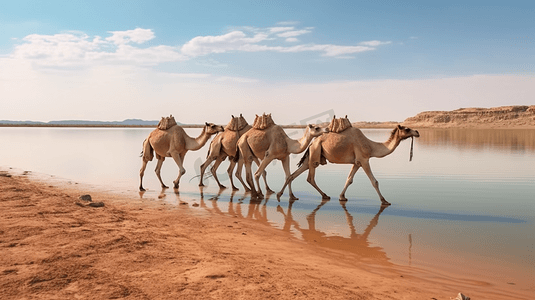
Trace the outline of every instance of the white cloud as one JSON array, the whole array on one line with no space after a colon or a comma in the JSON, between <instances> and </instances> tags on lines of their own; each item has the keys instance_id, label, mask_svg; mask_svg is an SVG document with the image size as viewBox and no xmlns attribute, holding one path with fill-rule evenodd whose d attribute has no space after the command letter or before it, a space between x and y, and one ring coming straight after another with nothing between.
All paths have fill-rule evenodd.
<instances>
[{"instance_id":1,"label":"white cloud","mask_svg":"<svg viewBox=\"0 0 535 300\"><path fill-rule=\"evenodd\" d=\"M292 26L281 26L265 28L243 27L242 30L235 30L222 35L208 36L197 36L181 46L157 45L143 48L143 44L155 38L154 32L150 29L137 28L132 30L120 31L109 31L110 36L104 38L97 36L92 37L82 32L68 32L52 35L42 35L34 34L24 37L19 45L15 46L14 50L9 57L16 59L28 60L36 67L58 68L89 67L102 64L130 64L140 66L149 66L169 62L183 61L212 54L232 52L274 52L283 53L316 52L325 57L352 58L349 55L372 50L379 46L391 43L377 40L361 42L357 45L303 44L295 37L312 33L313 27L299 28ZM287 47L283 42L295 44Z\"/></svg>"},{"instance_id":2,"label":"white cloud","mask_svg":"<svg viewBox=\"0 0 535 300\"><path fill-rule=\"evenodd\" d=\"M26 36L23 40L25 43L15 47L12 57L22 59L26 59L44 61L48 64L67 64L74 61L84 60L87 53L93 51L99 47L103 43L99 37L90 40L88 35L82 34L78 35L71 33L64 34L46 35L40 35L34 34Z\"/></svg>"},{"instance_id":3,"label":"white cloud","mask_svg":"<svg viewBox=\"0 0 535 300\"><path fill-rule=\"evenodd\" d=\"M391 41L386 41L386 42L375 40L371 40L373 41L368 41L360 42L359 45L374 47L380 46L383 45L391 44Z\"/></svg>"},{"instance_id":4,"label":"white cloud","mask_svg":"<svg viewBox=\"0 0 535 300\"><path fill-rule=\"evenodd\" d=\"M285 31L289 31L294 30L294 27L273 27L268 30L272 33L276 33Z\"/></svg>"},{"instance_id":5,"label":"white cloud","mask_svg":"<svg viewBox=\"0 0 535 300\"><path fill-rule=\"evenodd\" d=\"M136 28L138 29L120 32L115 30L110 37L103 39L99 36L91 37L83 33L72 32L52 35L41 35L33 34L25 37L22 44L16 46L10 58L29 60L37 67L77 67L90 66L101 64L128 63L138 65L154 65L165 62L186 60L185 56L181 54L177 48L164 45L142 48L128 44L132 43L139 44L155 38L152 30Z\"/></svg>"},{"instance_id":6,"label":"white cloud","mask_svg":"<svg viewBox=\"0 0 535 300\"><path fill-rule=\"evenodd\" d=\"M299 22L297 21L280 21L282 22L277 22L276 25L285 26L290 26L299 24Z\"/></svg>"},{"instance_id":7,"label":"white cloud","mask_svg":"<svg viewBox=\"0 0 535 300\"><path fill-rule=\"evenodd\" d=\"M268 36L262 33L257 34L252 37L248 37L243 31L235 31L219 36L199 36L194 38L181 47L181 52L191 57L201 56L213 53L223 53L225 52L241 50L248 45L254 44L262 41L266 39Z\"/></svg>"},{"instance_id":8,"label":"white cloud","mask_svg":"<svg viewBox=\"0 0 535 300\"><path fill-rule=\"evenodd\" d=\"M374 48L363 46L346 46L330 45L326 45L324 52L325 51L324 57L325 56L331 56L333 57L340 56L368 51L374 50Z\"/></svg>"},{"instance_id":9,"label":"white cloud","mask_svg":"<svg viewBox=\"0 0 535 300\"><path fill-rule=\"evenodd\" d=\"M237 30L218 36L199 36L194 38L185 44L181 49L182 53L191 57L202 56L217 53L221 53L238 51L249 52L264 52L269 51L283 53L314 52L319 52L323 56L329 57L352 58L347 54L353 54L362 52L375 50L375 47L391 43L392 42L372 41L361 42L358 46L352 46L325 44L302 44L288 47L286 46L277 45L277 41L272 38L272 33L277 37L284 38L286 42L291 42L296 43L300 41L295 36L311 33L312 26L302 30L293 30L295 27L277 27L269 29L263 33L257 29L247 29L255 33L253 36L249 36L243 31Z\"/></svg>"},{"instance_id":10,"label":"white cloud","mask_svg":"<svg viewBox=\"0 0 535 300\"><path fill-rule=\"evenodd\" d=\"M113 34L111 37L106 38L107 41L110 41L116 44L124 44L132 42L135 43L140 44L150 40L154 38L155 36L152 30L148 29L137 28L133 30L119 31L112 31L108 32Z\"/></svg>"},{"instance_id":11,"label":"white cloud","mask_svg":"<svg viewBox=\"0 0 535 300\"><path fill-rule=\"evenodd\" d=\"M286 38L290 37L294 37L309 33L312 31L308 30L295 30L293 31L288 31L278 34L277 35L277 36Z\"/></svg>"}]
</instances>

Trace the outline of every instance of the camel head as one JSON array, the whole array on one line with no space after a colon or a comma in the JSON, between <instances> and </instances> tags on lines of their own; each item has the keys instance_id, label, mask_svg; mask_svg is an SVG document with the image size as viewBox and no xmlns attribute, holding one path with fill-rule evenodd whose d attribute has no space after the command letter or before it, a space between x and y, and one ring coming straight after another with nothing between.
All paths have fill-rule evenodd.
<instances>
[{"instance_id":1,"label":"camel head","mask_svg":"<svg viewBox=\"0 0 535 300\"><path fill-rule=\"evenodd\" d=\"M413 137L418 137L420 136L418 131L416 130L414 130L404 126L399 125L394 129L393 133L397 134L400 139L403 140Z\"/></svg>"},{"instance_id":2,"label":"camel head","mask_svg":"<svg viewBox=\"0 0 535 300\"><path fill-rule=\"evenodd\" d=\"M307 127L308 130L310 135L313 137L317 137L323 134L324 133L328 133L329 131L329 129L327 128L323 128L319 126L313 124L309 124Z\"/></svg>"},{"instance_id":3,"label":"camel head","mask_svg":"<svg viewBox=\"0 0 535 300\"><path fill-rule=\"evenodd\" d=\"M219 132L223 132L224 130L223 126L217 125L213 123L209 123L205 122L204 131L208 134L212 135L217 133Z\"/></svg>"}]
</instances>

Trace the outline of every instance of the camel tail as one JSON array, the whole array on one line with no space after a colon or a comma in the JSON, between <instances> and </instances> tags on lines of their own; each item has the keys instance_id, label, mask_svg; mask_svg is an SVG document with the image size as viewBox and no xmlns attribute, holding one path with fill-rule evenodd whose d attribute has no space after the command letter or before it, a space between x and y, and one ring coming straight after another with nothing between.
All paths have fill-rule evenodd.
<instances>
[{"instance_id":1,"label":"camel tail","mask_svg":"<svg viewBox=\"0 0 535 300\"><path fill-rule=\"evenodd\" d=\"M310 150L308 147L305 153L296 166L301 167L307 158L308 158L310 154ZM325 156L324 155L323 149L321 150L320 163L321 165L325 165L327 164L327 160Z\"/></svg>"},{"instance_id":2,"label":"camel tail","mask_svg":"<svg viewBox=\"0 0 535 300\"><path fill-rule=\"evenodd\" d=\"M304 162L309 155L310 155L310 151L308 147L305 153L300 160L297 165L299 167L301 167Z\"/></svg>"},{"instance_id":3,"label":"camel tail","mask_svg":"<svg viewBox=\"0 0 535 300\"><path fill-rule=\"evenodd\" d=\"M154 151L148 139L145 139L144 143L143 141L143 149L141 153L141 157L143 157L143 160L148 161L152 161L154 157Z\"/></svg>"}]
</instances>

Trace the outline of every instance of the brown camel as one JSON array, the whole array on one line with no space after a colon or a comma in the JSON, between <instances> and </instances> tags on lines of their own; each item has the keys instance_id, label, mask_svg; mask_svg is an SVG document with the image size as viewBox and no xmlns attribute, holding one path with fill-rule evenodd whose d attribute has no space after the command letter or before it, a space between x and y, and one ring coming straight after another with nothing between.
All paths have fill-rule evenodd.
<instances>
[{"instance_id":1,"label":"brown camel","mask_svg":"<svg viewBox=\"0 0 535 300\"><path fill-rule=\"evenodd\" d=\"M298 169L291 175L287 179L282 189L277 195L279 199L286 186L290 184L294 179L306 170L309 169L307 181L321 194L323 199L331 199L317 185L315 181L315 169L321 164L326 164L328 160L330 163L345 164L353 164L344 187L340 195L340 200L347 200L345 193L348 187L353 181L353 177L361 166L369 178L373 186L378 194L383 205L391 205L385 199L380 192L378 182L375 178L370 168L369 159L372 157L384 157L390 154L395 150L402 140L413 137L419 137L418 131L398 125L392 132L390 136L386 142L380 143L369 140L360 130L354 127L350 127L338 133L332 132L323 135L312 142L309 148L301 160Z\"/></svg>"},{"instance_id":2,"label":"brown camel","mask_svg":"<svg viewBox=\"0 0 535 300\"><path fill-rule=\"evenodd\" d=\"M211 142L206 161L201 165L200 169L201 173L199 186L204 186L203 181L203 177L206 169L214 160L215 162L210 170L212 175L220 188L227 188L221 184L217 176L217 168L228 156L230 161L230 165L227 171L233 190L238 190L233 181L232 173L235 167L236 163L234 160L237 150L237 143L239 138L252 127L247 122L241 113L239 117L232 116L232 118L228 125L225 127L224 132L216 136ZM241 171L242 167L239 163L236 175L244 187L248 190L241 176ZM268 190L265 173L264 171L264 180ZM256 160L258 166L260 161Z\"/></svg>"},{"instance_id":3,"label":"brown camel","mask_svg":"<svg viewBox=\"0 0 535 300\"><path fill-rule=\"evenodd\" d=\"M174 182L174 188L178 188L180 179L185 172L183 165L184 157L187 151L193 151L198 150L203 147L212 135L224 130L222 126L211 123L205 123L202 132L197 138L193 138L187 135L183 128L177 125L174 125L165 130L157 128L149 134L148 138L143 143L142 166L140 172L140 185L139 189L142 191L146 190L142 187L142 182L147 163L152 160L154 156L153 152L156 152L157 164L155 171L158 178L161 184L162 188L167 188L161 179L160 172L162 165L166 157L172 157L175 161L179 168L179 173L177 178Z\"/></svg>"},{"instance_id":4,"label":"brown camel","mask_svg":"<svg viewBox=\"0 0 535 300\"><path fill-rule=\"evenodd\" d=\"M261 116L256 116L255 122L252 129L247 132L238 140L238 144L240 159L245 164L246 172L246 179L252 193L251 198L264 198L259 183L259 178L269 163L275 159L281 160L286 177L290 176L289 157L290 154L297 154L302 152L306 149L313 138L319 136L328 131L327 129L312 125L307 126L303 137L298 140L294 140L288 137L281 126L276 125L271 118L271 114L265 115ZM256 158L261 159L261 163L254 175L258 191L256 191L252 176L251 163ZM296 199L291 189L289 185L290 199ZM267 192L273 192L268 189Z\"/></svg>"}]
</instances>

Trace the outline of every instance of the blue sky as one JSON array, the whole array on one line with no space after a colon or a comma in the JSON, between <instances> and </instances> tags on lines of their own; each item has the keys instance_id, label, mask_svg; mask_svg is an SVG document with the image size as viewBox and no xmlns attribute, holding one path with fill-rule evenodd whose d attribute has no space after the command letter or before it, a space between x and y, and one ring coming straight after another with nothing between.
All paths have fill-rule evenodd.
<instances>
[{"instance_id":1,"label":"blue sky","mask_svg":"<svg viewBox=\"0 0 535 300\"><path fill-rule=\"evenodd\" d=\"M3 1L0 15L0 103L7 108L0 111L0 119L49 121L59 119L121 120L127 118L156 119L171 113L184 123L218 122L226 124L231 114L243 113L248 120L263 112L271 112L276 123L289 124L329 110L341 115L348 115L352 121L399 121L425 110L448 110L463 107L486 107L520 104L535 105L534 61L535 3L528 1L451 1L440 3L428 1L106 1Z\"/></svg>"}]
</instances>

